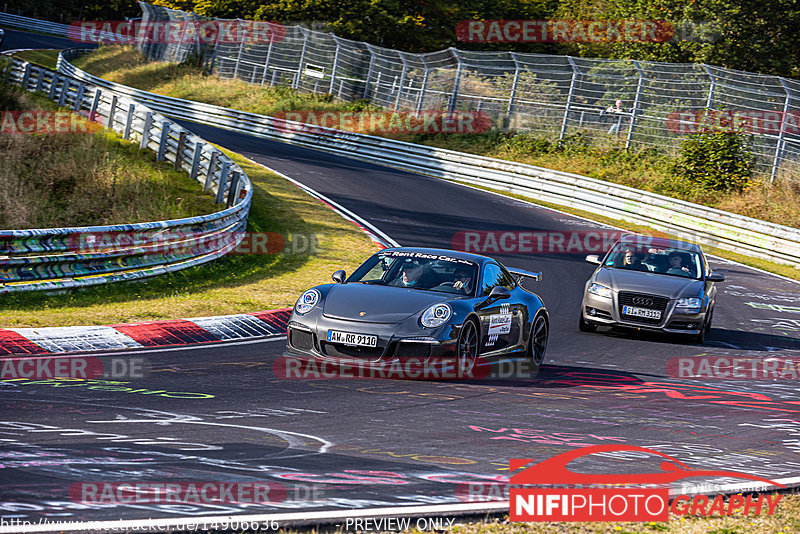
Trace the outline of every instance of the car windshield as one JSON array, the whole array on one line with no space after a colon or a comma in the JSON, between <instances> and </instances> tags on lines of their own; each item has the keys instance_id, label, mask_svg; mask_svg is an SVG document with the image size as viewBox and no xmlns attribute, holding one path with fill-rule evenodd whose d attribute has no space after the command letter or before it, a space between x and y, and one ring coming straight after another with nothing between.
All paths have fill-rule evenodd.
<instances>
[{"instance_id":1,"label":"car windshield","mask_svg":"<svg viewBox=\"0 0 800 534\"><path fill-rule=\"evenodd\" d=\"M658 248L651 245L641 244L618 243L608 254L604 262L606 268L634 270L672 276L684 277L694 279L701 279L703 275L702 259L699 253L689 250L674 248Z\"/></svg>"},{"instance_id":2,"label":"car windshield","mask_svg":"<svg viewBox=\"0 0 800 534\"><path fill-rule=\"evenodd\" d=\"M384 251L374 255L363 264L348 278L347 282L379 285L440 292L469 296L474 296L478 269L474 262L444 255L402 251Z\"/></svg>"}]
</instances>

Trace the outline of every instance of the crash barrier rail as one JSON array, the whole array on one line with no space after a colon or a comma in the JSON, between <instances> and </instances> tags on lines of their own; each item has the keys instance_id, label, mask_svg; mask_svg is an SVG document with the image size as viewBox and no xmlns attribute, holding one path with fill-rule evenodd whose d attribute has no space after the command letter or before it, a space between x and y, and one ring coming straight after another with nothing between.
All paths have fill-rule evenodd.
<instances>
[{"instance_id":1,"label":"crash barrier rail","mask_svg":"<svg viewBox=\"0 0 800 534\"><path fill-rule=\"evenodd\" d=\"M674 150L693 128L692 113L707 109L736 112L753 118L753 132L749 137L757 173L773 181L779 177L800 181L800 81L700 64L674 63L507 52L466 51L453 48L424 54L410 53L345 39L332 34L294 25L284 27L270 40L227 39L206 44L182 42L139 45L151 59L181 61L202 50L202 55L212 58L217 76L262 85L285 85L304 92L329 93L347 101L365 99L389 109L411 111L472 111L485 113L505 129L529 131L560 140L571 134L586 131L621 144ZM139 2L145 22L174 22L207 20L194 14ZM703 39L705 30L688 25L675 27L675 39ZM624 114L602 114L615 100L623 100Z\"/></svg>"},{"instance_id":2,"label":"crash barrier rail","mask_svg":"<svg viewBox=\"0 0 800 534\"><path fill-rule=\"evenodd\" d=\"M0 26L8 28L16 28L27 31L34 31L42 33L66 37L69 25L57 23L25 17L4 12L0 12Z\"/></svg>"},{"instance_id":3,"label":"crash barrier rail","mask_svg":"<svg viewBox=\"0 0 800 534\"><path fill-rule=\"evenodd\" d=\"M0 12L0 27L11 28L15 28L28 32L33 31L56 36L65 37L69 37L75 33L75 28L66 24L51 22L22 16L4 12ZM106 31L97 31L92 33L96 42L127 42L128 38Z\"/></svg>"},{"instance_id":4,"label":"crash barrier rail","mask_svg":"<svg viewBox=\"0 0 800 534\"><path fill-rule=\"evenodd\" d=\"M574 174L486 157L403 142L391 139L310 125L147 92L98 78L74 66L68 60L86 52L77 48L61 52L58 62L58 70L80 80L107 88L116 94L140 101L166 115L306 147L377 164L522 195L553 204L575 208L613 219L634 223L700 243L755 257L800 267L800 230L731 213L636 189Z\"/></svg>"},{"instance_id":5,"label":"crash barrier rail","mask_svg":"<svg viewBox=\"0 0 800 534\"><path fill-rule=\"evenodd\" d=\"M138 141L140 147L154 151L159 161L172 162L176 170L184 169L207 190L213 192L217 203L225 203L226 208L216 213L174 220L102 226L24 230L0 230L0 293L35 290L68 288L149 277L186 268L216 259L233 250L243 238L252 197L252 187L249 178L233 160L207 142L145 105L89 83L14 58L2 74L5 79L31 91L43 92L53 100L121 134L124 139Z\"/></svg>"}]
</instances>

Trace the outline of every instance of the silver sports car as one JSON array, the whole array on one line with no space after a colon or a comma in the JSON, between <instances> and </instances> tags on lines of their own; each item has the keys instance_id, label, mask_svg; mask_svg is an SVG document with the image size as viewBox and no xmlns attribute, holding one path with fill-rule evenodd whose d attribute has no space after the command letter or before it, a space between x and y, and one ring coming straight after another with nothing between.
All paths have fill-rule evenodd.
<instances>
[{"instance_id":1,"label":"silver sports car","mask_svg":"<svg viewBox=\"0 0 800 534\"><path fill-rule=\"evenodd\" d=\"M690 336L693 341L701 344L711 325L717 290L715 283L724 281L724 274L712 272L700 247L682 241L638 235L626 235L616 242L602 261L595 255L586 256L586 262L599 265L586 284L581 309L579 325L581 331L593 331L599 326L622 326Z\"/></svg>"}]
</instances>

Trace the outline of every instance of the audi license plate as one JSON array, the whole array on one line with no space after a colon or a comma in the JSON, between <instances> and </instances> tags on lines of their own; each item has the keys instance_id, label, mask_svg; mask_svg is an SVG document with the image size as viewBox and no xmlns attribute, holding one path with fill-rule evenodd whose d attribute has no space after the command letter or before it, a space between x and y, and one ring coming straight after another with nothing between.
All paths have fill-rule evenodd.
<instances>
[{"instance_id":1,"label":"audi license plate","mask_svg":"<svg viewBox=\"0 0 800 534\"><path fill-rule=\"evenodd\" d=\"M622 306L622 313L625 315L647 318L656 319L661 319L661 311L657 310L627 306Z\"/></svg>"},{"instance_id":2,"label":"audi license plate","mask_svg":"<svg viewBox=\"0 0 800 534\"><path fill-rule=\"evenodd\" d=\"M376 335L369 335L343 332L332 330L327 331L327 342L338 343L353 346L362 346L376 348L378 339Z\"/></svg>"}]
</instances>

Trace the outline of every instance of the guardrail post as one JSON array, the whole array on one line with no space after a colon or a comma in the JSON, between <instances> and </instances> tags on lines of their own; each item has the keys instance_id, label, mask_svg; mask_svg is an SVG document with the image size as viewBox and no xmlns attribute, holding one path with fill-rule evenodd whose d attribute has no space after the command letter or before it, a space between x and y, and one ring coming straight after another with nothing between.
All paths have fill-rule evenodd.
<instances>
[{"instance_id":1,"label":"guardrail post","mask_svg":"<svg viewBox=\"0 0 800 534\"><path fill-rule=\"evenodd\" d=\"M226 189L229 172L230 168L230 164L228 161L224 161L221 168L220 179L218 185L215 202L218 204L223 202Z\"/></svg>"},{"instance_id":2,"label":"guardrail post","mask_svg":"<svg viewBox=\"0 0 800 534\"><path fill-rule=\"evenodd\" d=\"M56 92L58 81L60 77L57 73L54 73L52 77L48 94L48 98L54 101Z\"/></svg>"},{"instance_id":3,"label":"guardrail post","mask_svg":"<svg viewBox=\"0 0 800 534\"><path fill-rule=\"evenodd\" d=\"M37 81L35 89L36 92L40 92L42 89L43 84L44 80L44 76L46 71L43 69L39 69L38 74Z\"/></svg>"},{"instance_id":4,"label":"guardrail post","mask_svg":"<svg viewBox=\"0 0 800 534\"><path fill-rule=\"evenodd\" d=\"M152 112L147 112L145 118L143 129L142 138L140 144L140 148L144 149L148 146L150 138L150 131L152 127L152 120L153 116Z\"/></svg>"},{"instance_id":5,"label":"guardrail post","mask_svg":"<svg viewBox=\"0 0 800 534\"><path fill-rule=\"evenodd\" d=\"M174 164L174 170L178 171L182 169L183 159L185 147L186 137L186 131L180 131L177 148Z\"/></svg>"},{"instance_id":6,"label":"guardrail post","mask_svg":"<svg viewBox=\"0 0 800 534\"><path fill-rule=\"evenodd\" d=\"M455 110L456 102L458 96L460 81L463 65L457 49L451 47L449 50L451 52L458 63L457 69L452 92L450 100L448 106L448 114L452 115Z\"/></svg>"},{"instance_id":7,"label":"guardrail post","mask_svg":"<svg viewBox=\"0 0 800 534\"><path fill-rule=\"evenodd\" d=\"M114 121L118 98L116 95L112 95L108 116L107 127L113 130L114 128Z\"/></svg>"},{"instance_id":8,"label":"guardrail post","mask_svg":"<svg viewBox=\"0 0 800 534\"><path fill-rule=\"evenodd\" d=\"M270 40L266 56L263 73L261 84L263 86L265 81L267 78L267 74L271 58L273 48L274 38L272 33L270 33Z\"/></svg>"},{"instance_id":9,"label":"guardrail post","mask_svg":"<svg viewBox=\"0 0 800 534\"><path fill-rule=\"evenodd\" d=\"M80 111L83 101L84 93L86 87L84 83L79 84L77 93L73 109L76 112Z\"/></svg>"},{"instance_id":10,"label":"guardrail post","mask_svg":"<svg viewBox=\"0 0 800 534\"><path fill-rule=\"evenodd\" d=\"M565 111L559 136L559 140L561 140L565 137L567 125L575 88L579 72L572 57L566 56L570 64L573 71L570 87L566 104Z\"/></svg>"},{"instance_id":11,"label":"guardrail post","mask_svg":"<svg viewBox=\"0 0 800 534\"><path fill-rule=\"evenodd\" d=\"M126 118L125 126L123 134L123 139L130 140L130 134L131 130L132 122L135 112L135 103L131 103L129 106Z\"/></svg>"},{"instance_id":12,"label":"guardrail post","mask_svg":"<svg viewBox=\"0 0 800 534\"><path fill-rule=\"evenodd\" d=\"M170 130L170 123L167 121L163 121L162 124L161 132L158 150L157 157L157 161L164 161L167 147Z\"/></svg>"},{"instance_id":13,"label":"guardrail post","mask_svg":"<svg viewBox=\"0 0 800 534\"><path fill-rule=\"evenodd\" d=\"M786 94L783 110L780 123L780 128L770 176L770 183L773 183L777 175L782 158L785 146L785 140L786 120L790 109L791 103L793 97L792 92L784 78L778 77L778 79L782 86Z\"/></svg>"},{"instance_id":14,"label":"guardrail post","mask_svg":"<svg viewBox=\"0 0 800 534\"><path fill-rule=\"evenodd\" d=\"M418 56L425 68L425 72L423 76L422 84L420 89L416 109L416 113L417 115L421 114L422 110L425 93L427 90L427 86L429 75L430 70L423 56Z\"/></svg>"},{"instance_id":15,"label":"guardrail post","mask_svg":"<svg viewBox=\"0 0 800 534\"><path fill-rule=\"evenodd\" d=\"M241 57L242 57L245 40L243 39L240 45L239 51L238 52L236 61L233 74L233 80L237 79L239 69L241 61Z\"/></svg>"},{"instance_id":16,"label":"guardrail post","mask_svg":"<svg viewBox=\"0 0 800 534\"><path fill-rule=\"evenodd\" d=\"M232 174L231 182L227 198L226 207L231 207L234 203L236 199L237 187L239 183L240 177L240 173L237 171Z\"/></svg>"},{"instance_id":17,"label":"guardrail post","mask_svg":"<svg viewBox=\"0 0 800 534\"><path fill-rule=\"evenodd\" d=\"M26 63L21 85L26 91L29 78L31 73L31 69L32 67L30 63Z\"/></svg>"},{"instance_id":18,"label":"guardrail post","mask_svg":"<svg viewBox=\"0 0 800 534\"><path fill-rule=\"evenodd\" d=\"M639 111L641 92L642 94L643 84L645 79L644 74L637 60L631 60L638 73L639 77L637 84L637 89L631 114L629 128L626 140L625 149L628 150L631 144L634 129Z\"/></svg>"},{"instance_id":19,"label":"guardrail post","mask_svg":"<svg viewBox=\"0 0 800 534\"><path fill-rule=\"evenodd\" d=\"M334 55L333 63L332 68L330 85L328 93L333 95L338 65L341 45L338 38L334 34L333 37L334 41L336 44L336 49Z\"/></svg>"},{"instance_id":20,"label":"guardrail post","mask_svg":"<svg viewBox=\"0 0 800 534\"><path fill-rule=\"evenodd\" d=\"M196 180L198 175L199 166L202 154L202 150L204 143L197 141L195 143L190 175L191 180Z\"/></svg>"},{"instance_id":21,"label":"guardrail post","mask_svg":"<svg viewBox=\"0 0 800 534\"><path fill-rule=\"evenodd\" d=\"M209 162L208 169L204 186L204 191L210 190L213 184L214 172L218 157L219 153L217 150L213 150L210 157Z\"/></svg>"},{"instance_id":22,"label":"guardrail post","mask_svg":"<svg viewBox=\"0 0 800 534\"><path fill-rule=\"evenodd\" d=\"M370 59L363 97L365 99L369 99L370 95L370 85L371 79L374 69L375 58L375 54L372 49L371 45L364 43L367 49L370 54Z\"/></svg>"},{"instance_id":23,"label":"guardrail post","mask_svg":"<svg viewBox=\"0 0 800 534\"><path fill-rule=\"evenodd\" d=\"M507 108L503 126L504 130L510 128L510 118L514 108L514 102L515 100L521 71L519 62L515 53L511 52L510 55L514 62L515 66L514 78L511 89Z\"/></svg>"},{"instance_id":24,"label":"guardrail post","mask_svg":"<svg viewBox=\"0 0 800 534\"><path fill-rule=\"evenodd\" d=\"M706 105L706 109L713 109L713 105L715 93L716 83L716 78L707 65L703 64L701 65L705 71L710 78L710 87L707 99Z\"/></svg>"},{"instance_id":25,"label":"guardrail post","mask_svg":"<svg viewBox=\"0 0 800 534\"><path fill-rule=\"evenodd\" d=\"M399 56L403 64L396 98L394 108L395 112L398 110L402 93L406 78L407 70L407 61L404 56L402 52L398 52L398 56Z\"/></svg>"},{"instance_id":26,"label":"guardrail post","mask_svg":"<svg viewBox=\"0 0 800 534\"><path fill-rule=\"evenodd\" d=\"M298 26L298 28L302 34L304 39L297 70L292 86L295 90L299 87L302 70L305 59L308 41L308 37L304 28Z\"/></svg>"},{"instance_id":27,"label":"guardrail post","mask_svg":"<svg viewBox=\"0 0 800 534\"><path fill-rule=\"evenodd\" d=\"M59 107L64 106L66 100L67 94L69 90L70 82L69 78L64 78L61 87L61 91L59 95L58 104Z\"/></svg>"}]
</instances>

